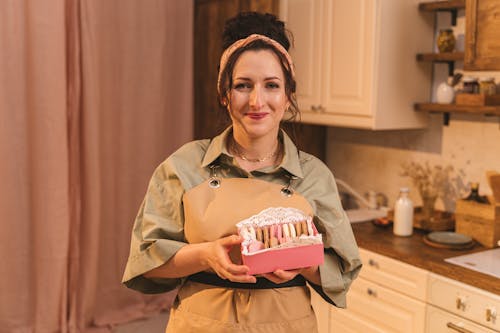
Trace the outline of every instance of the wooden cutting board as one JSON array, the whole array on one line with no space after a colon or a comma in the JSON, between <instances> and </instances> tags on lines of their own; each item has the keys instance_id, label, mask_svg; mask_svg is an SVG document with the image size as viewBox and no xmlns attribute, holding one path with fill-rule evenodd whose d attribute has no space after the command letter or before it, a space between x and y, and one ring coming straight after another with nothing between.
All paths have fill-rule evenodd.
<instances>
[{"instance_id":1,"label":"wooden cutting board","mask_svg":"<svg viewBox=\"0 0 500 333\"><path fill-rule=\"evenodd\" d=\"M495 203L496 204L500 204L500 173L495 171L487 171L486 174L487 179L490 187L492 191Z\"/></svg>"}]
</instances>

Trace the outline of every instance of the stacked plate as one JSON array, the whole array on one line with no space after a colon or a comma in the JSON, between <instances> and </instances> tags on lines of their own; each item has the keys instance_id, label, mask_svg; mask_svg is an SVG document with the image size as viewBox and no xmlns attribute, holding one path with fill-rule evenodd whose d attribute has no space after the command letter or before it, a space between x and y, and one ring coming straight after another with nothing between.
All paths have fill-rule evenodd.
<instances>
[{"instance_id":1,"label":"stacked plate","mask_svg":"<svg viewBox=\"0 0 500 333\"><path fill-rule=\"evenodd\" d=\"M429 245L435 247L439 248L456 249L466 249L470 248L474 246L474 240L470 236L458 233L447 231L437 231L427 234L424 238L424 242Z\"/></svg>"}]
</instances>

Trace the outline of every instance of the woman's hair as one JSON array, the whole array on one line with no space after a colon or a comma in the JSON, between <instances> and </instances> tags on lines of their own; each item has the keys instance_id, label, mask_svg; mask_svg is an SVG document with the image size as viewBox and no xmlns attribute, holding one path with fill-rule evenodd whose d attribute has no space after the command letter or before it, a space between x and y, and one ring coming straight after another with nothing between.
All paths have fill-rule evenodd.
<instances>
[{"instance_id":1,"label":"woman's hair","mask_svg":"<svg viewBox=\"0 0 500 333\"><path fill-rule=\"evenodd\" d=\"M254 12L243 12L226 21L222 35L223 47L223 51L235 42L245 38L253 34L258 34L266 36L281 44L288 52L290 45L291 33L285 29L284 23L271 14L266 14ZM296 82L290 69L290 65L284 54L276 49L273 45L269 44L262 40L256 40L235 51L229 58L226 65L222 70L221 77L222 86L218 97L221 108L225 108L229 91L232 86L232 76L235 64L240 55L244 52L250 50L270 50L274 52L279 59L285 78L285 92L290 103L289 111L291 115L291 119L295 119L299 113L295 92L296 92Z\"/></svg>"},{"instance_id":2,"label":"woman's hair","mask_svg":"<svg viewBox=\"0 0 500 333\"><path fill-rule=\"evenodd\" d=\"M285 28L284 22L278 20L276 16L268 13L248 12L241 12L236 16L227 20L225 24L222 36L222 46L224 51L226 49L232 44L238 40L243 39L253 34L258 34L266 36L278 42L288 51L290 47L290 42L287 34L289 33Z\"/></svg>"}]
</instances>

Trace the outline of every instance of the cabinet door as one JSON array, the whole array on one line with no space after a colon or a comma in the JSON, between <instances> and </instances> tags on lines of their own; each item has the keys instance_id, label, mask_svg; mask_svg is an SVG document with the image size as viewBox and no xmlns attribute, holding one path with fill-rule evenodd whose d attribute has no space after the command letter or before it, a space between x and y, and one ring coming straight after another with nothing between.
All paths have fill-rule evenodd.
<instances>
[{"instance_id":1,"label":"cabinet door","mask_svg":"<svg viewBox=\"0 0 500 333\"><path fill-rule=\"evenodd\" d=\"M342 125L352 123L352 119L344 121L343 116L369 116L372 111L370 107L373 60L374 12L374 1L370 0L282 0L280 4L280 15L294 35L295 46L291 52L297 71L297 94L299 106L302 111L302 120L307 123ZM337 117L333 124L330 116L334 113Z\"/></svg>"},{"instance_id":2,"label":"cabinet door","mask_svg":"<svg viewBox=\"0 0 500 333\"><path fill-rule=\"evenodd\" d=\"M295 65L297 82L297 98L300 109L306 112L315 108L320 105L320 86L321 56L322 48L320 44L321 36L323 32L321 28L322 21L321 17L323 1L319 0L314 1L306 0L282 0L280 3L280 17L286 24L288 28L292 32L294 42L290 50L290 53Z\"/></svg>"},{"instance_id":3,"label":"cabinet door","mask_svg":"<svg viewBox=\"0 0 500 333\"><path fill-rule=\"evenodd\" d=\"M372 108L370 104L371 99L374 61L375 7L378 1L368 0L337 0L335 1L326 1L324 11L325 17L323 27L324 32L322 41L324 56L322 64L322 99L321 103L326 113L353 115L362 115L371 116Z\"/></svg>"},{"instance_id":4,"label":"cabinet door","mask_svg":"<svg viewBox=\"0 0 500 333\"><path fill-rule=\"evenodd\" d=\"M390 332L413 333L424 333L424 326L426 304L425 303L406 296L368 281L362 278L358 278L353 283L347 297L347 309L340 309L332 308L332 312L330 316L330 332L335 333L351 333L367 332L382 333Z\"/></svg>"},{"instance_id":5,"label":"cabinet door","mask_svg":"<svg viewBox=\"0 0 500 333\"><path fill-rule=\"evenodd\" d=\"M500 70L500 37L500 8L498 0L466 0L466 41L464 69L469 70Z\"/></svg>"},{"instance_id":6,"label":"cabinet door","mask_svg":"<svg viewBox=\"0 0 500 333\"><path fill-rule=\"evenodd\" d=\"M453 333L462 332L485 333L492 333L497 332L476 324L470 321L447 312L433 306L429 305L427 308L426 321L426 333Z\"/></svg>"}]
</instances>

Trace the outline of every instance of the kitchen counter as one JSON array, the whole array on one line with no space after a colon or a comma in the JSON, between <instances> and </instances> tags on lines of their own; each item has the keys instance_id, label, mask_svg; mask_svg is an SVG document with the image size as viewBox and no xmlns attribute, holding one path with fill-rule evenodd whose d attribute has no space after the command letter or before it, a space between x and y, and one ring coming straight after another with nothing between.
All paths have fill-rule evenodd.
<instances>
[{"instance_id":1,"label":"kitchen counter","mask_svg":"<svg viewBox=\"0 0 500 333\"><path fill-rule=\"evenodd\" d=\"M422 237L427 233L416 229L411 237L400 237L393 235L391 227L383 228L375 226L370 222L353 223L352 227L359 247L406 263L466 284L500 295L500 280L492 276L474 271L460 266L445 262L444 259L487 250L489 249L477 244L472 249L464 250L455 250L435 248L425 244Z\"/></svg>"}]
</instances>

